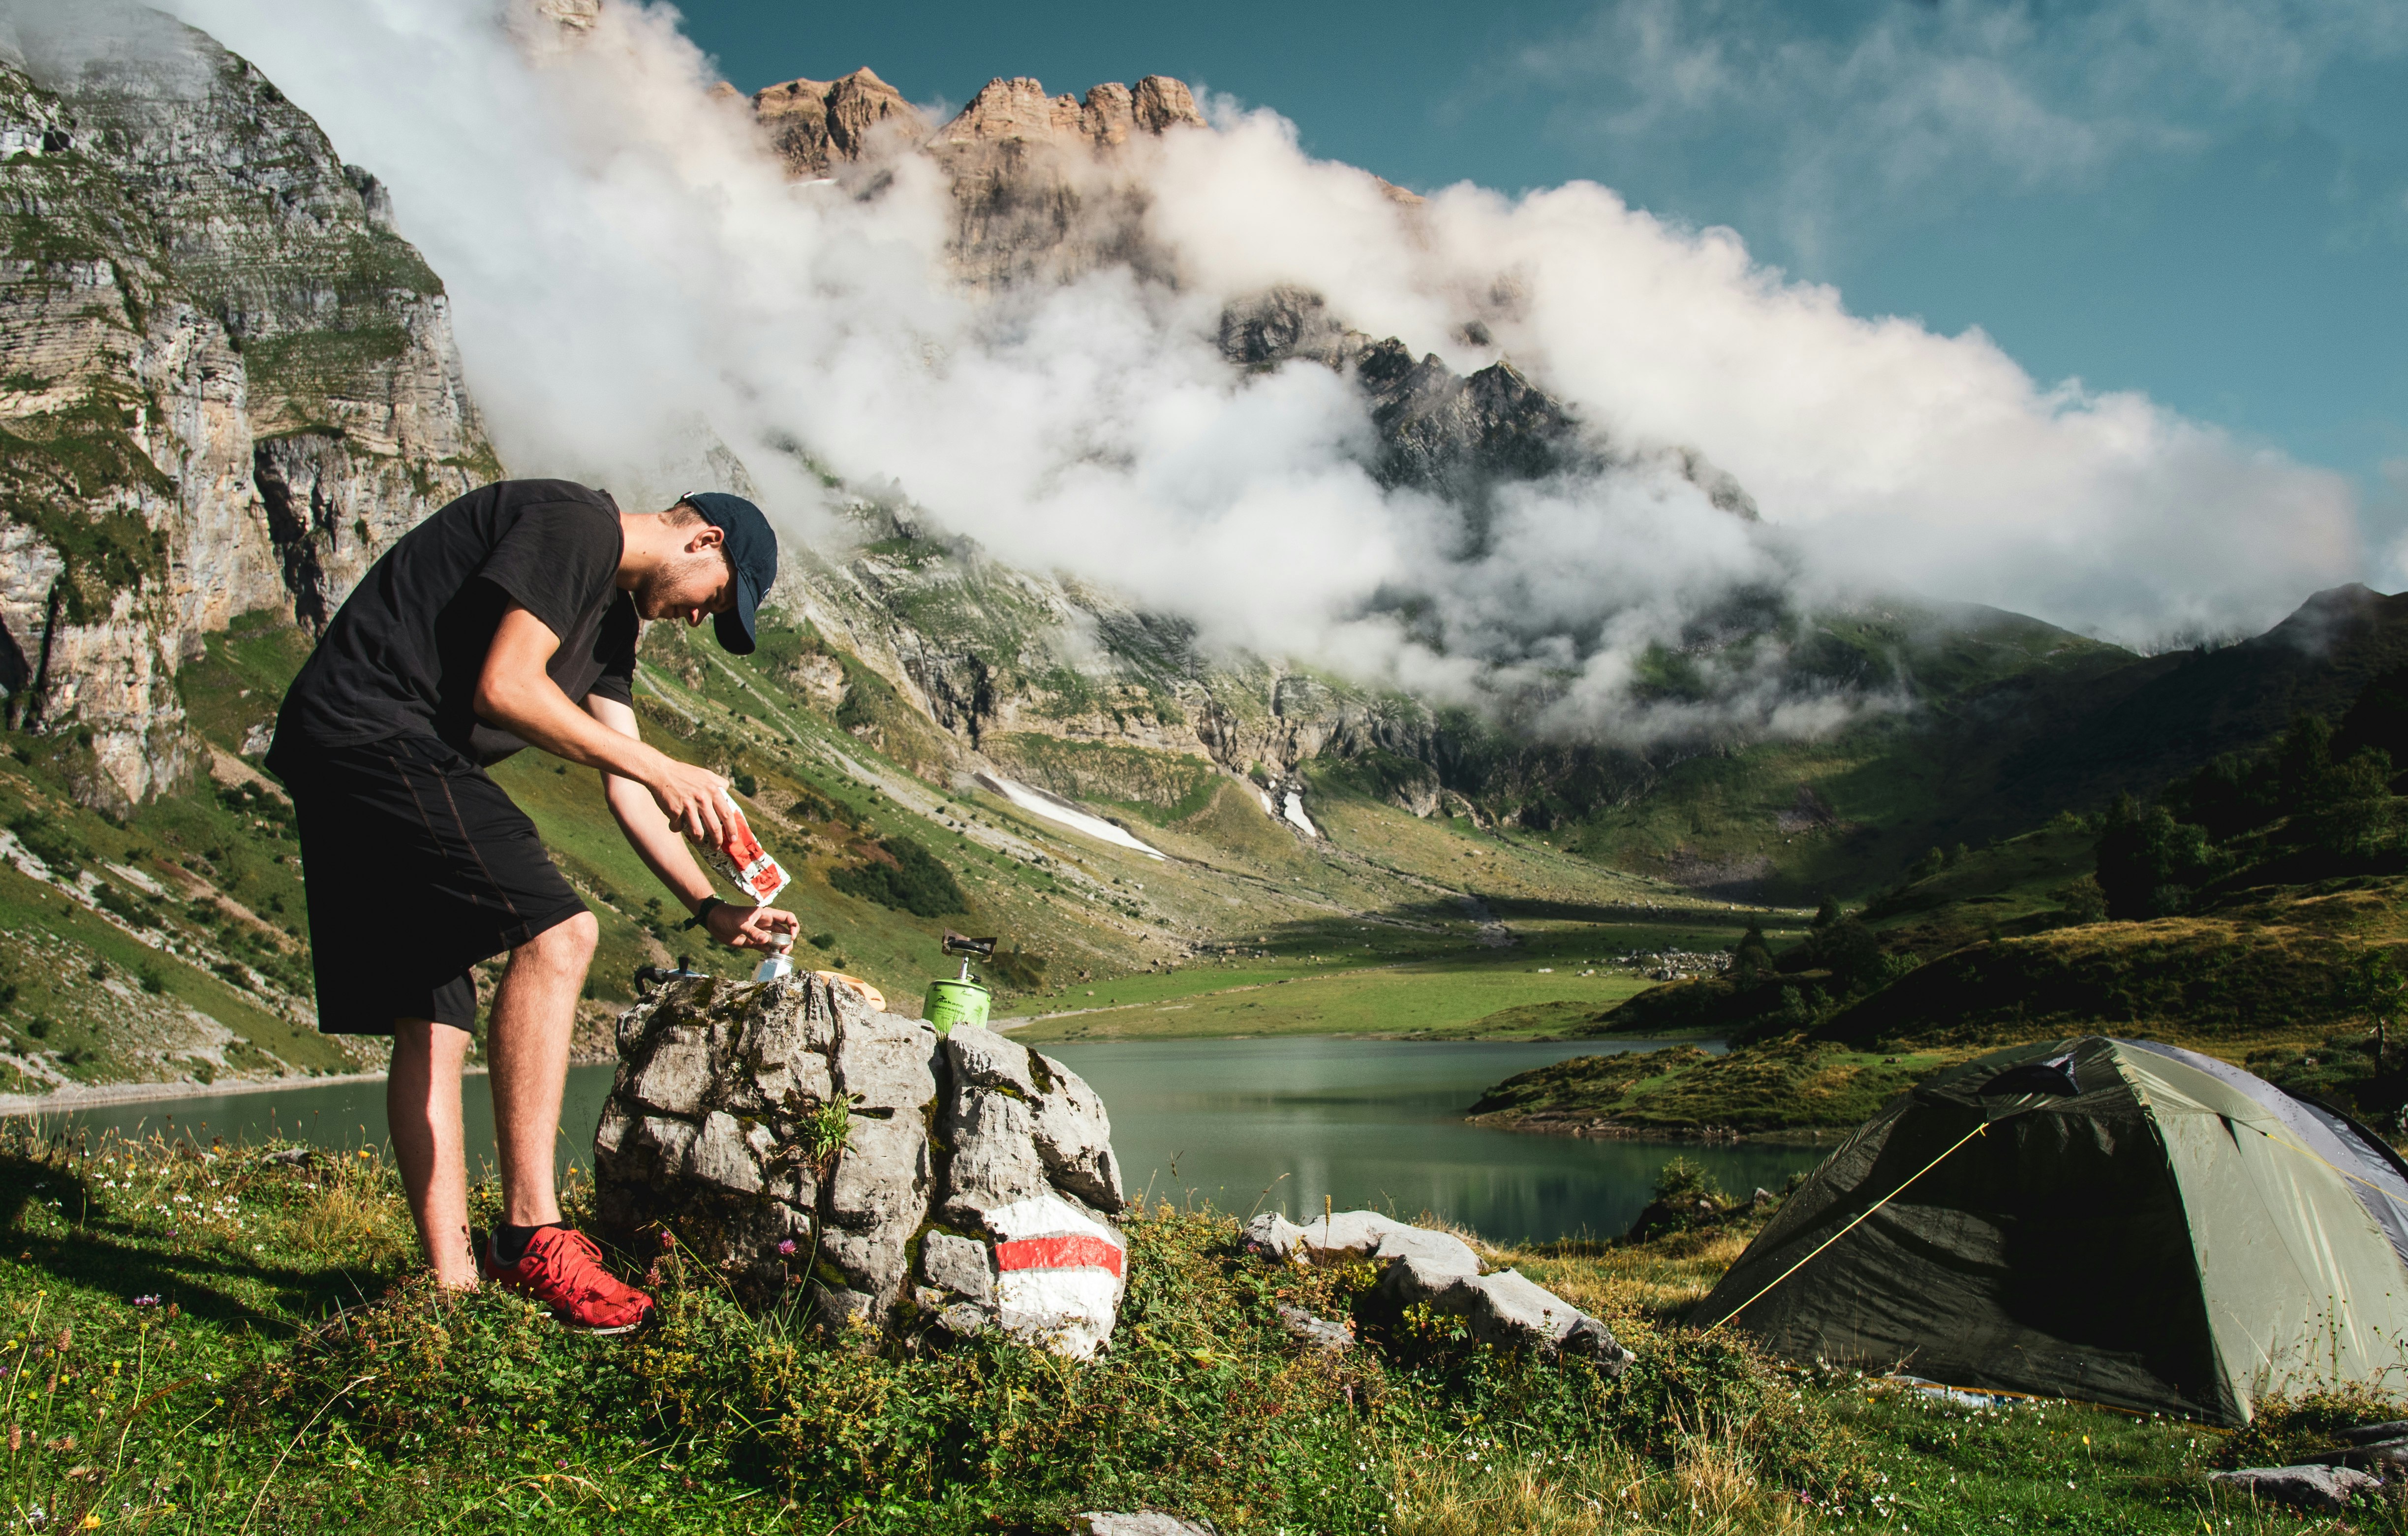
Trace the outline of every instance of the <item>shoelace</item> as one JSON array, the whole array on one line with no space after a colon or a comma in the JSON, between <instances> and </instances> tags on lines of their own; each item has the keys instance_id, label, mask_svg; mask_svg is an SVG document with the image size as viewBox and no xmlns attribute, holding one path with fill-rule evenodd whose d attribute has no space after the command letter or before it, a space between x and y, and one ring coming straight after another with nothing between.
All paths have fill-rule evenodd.
<instances>
[{"instance_id":1,"label":"shoelace","mask_svg":"<svg viewBox=\"0 0 2408 1536\"><path fill-rule=\"evenodd\" d=\"M603 1285L595 1285L584 1276L598 1271L602 1280L608 1284L610 1278L602 1268L602 1253L588 1236L574 1229L565 1229L563 1238L544 1247L538 1256L538 1267L543 1281L573 1300L588 1298L607 1299L611 1292ZM576 1259L583 1259L583 1266L575 1266Z\"/></svg>"}]
</instances>

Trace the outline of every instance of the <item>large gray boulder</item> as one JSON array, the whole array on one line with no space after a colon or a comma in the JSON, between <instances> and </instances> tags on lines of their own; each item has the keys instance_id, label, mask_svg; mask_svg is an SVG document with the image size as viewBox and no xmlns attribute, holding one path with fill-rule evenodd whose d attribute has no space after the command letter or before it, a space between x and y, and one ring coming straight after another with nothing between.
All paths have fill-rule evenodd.
<instances>
[{"instance_id":1,"label":"large gray boulder","mask_svg":"<svg viewBox=\"0 0 2408 1536\"><path fill-rule=\"evenodd\" d=\"M1250 1253L1279 1262L1311 1266L1368 1260L1379 1269L1381 1295L1396 1307L1426 1305L1434 1313L1463 1317L1473 1338L1501 1347L1527 1347L1548 1356L1570 1355L1591 1358L1610 1374L1618 1374L1633 1358L1604 1324L1512 1270L1484 1275L1479 1256L1468 1244L1447 1233L1414 1227L1370 1211L1334 1213L1299 1227L1272 1212L1250 1221L1241 1241Z\"/></svg>"},{"instance_id":2,"label":"large gray boulder","mask_svg":"<svg viewBox=\"0 0 2408 1536\"><path fill-rule=\"evenodd\" d=\"M824 1321L966 1335L989 1328L1081 1358L1108 1342L1125 1285L1125 1244L1111 1219L1125 1207L1106 1111L1091 1088L1065 1066L983 1028L960 1028L942 1039L921 1022L876 1011L851 990L806 975L763 984L697 978L671 983L619 1020L620 1067L595 1141L599 1222L605 1236L632 1249L670 1238L720 1272L740 1299L765 1306L807 1288ZM816 1134L834 1105L842 1104L843 1147L830 1156Z\"/></svg>"}]
</instances>

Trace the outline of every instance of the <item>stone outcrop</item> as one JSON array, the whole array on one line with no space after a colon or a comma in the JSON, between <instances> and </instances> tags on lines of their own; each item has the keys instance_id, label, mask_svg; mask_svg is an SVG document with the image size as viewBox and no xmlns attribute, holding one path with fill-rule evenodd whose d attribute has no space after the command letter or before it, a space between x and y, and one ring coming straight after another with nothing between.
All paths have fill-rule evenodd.
<instances>
[{"instance_id":1,"label":"stone outcrop","mask_svg":"<svg viewBox=\"0 0 2408 1536\"><path fill-rule=\"evenodd\" d=\"M845 165L857 164L882 151L910 149L925 141L928 130L924 118L895 89L866 66L832 81L795 79L761 90L751 97L754 118L767 133L771 146L792 174L803 178L824 177Z\"/></svg>"},{"instance_id":2,"label":"stone outcrop","mask_svg":"<svg viewBox=\"0 0 2408 1536\"><path fill-rule=\"evenodd\" d=\"M1137 135L1160 135L1176 126L1207 126L1183 81L1154 75L1141 79L1134 91L1118 81L1096 85L1082 98L1067 94L1049 96L1039 81L1026 78L991 79L952 122L939 130L931 147L942 161L988 146L1010 144L1107 150L1124 145Z\"/></svg>"},{"instance_id":3,"label":"stone outcrop","mask_svg":"<svg viewBox=\"0 0 2408 1536\"><path fill-rule=\"evenodd\" d=\"M622 1016L617 1031L621 1063L595 1144L600 1223L608 1237L637 1251L664 1232L719 1272L741 1299L767 1305L807 1286L822 1317L917 1334L971 1335L986 1328L1081 1358L1108 1342L1125 1282L1125 1244L1111 1220L1125 1206L1104 1105L1082 1080L1057 1062L982 1028L958 1028L942 1039L921 1022L875 1011L852 991L809 975L767 984L677 981Z\"/></svg>"},{"instance_id":4,"label":"stone outcrop","mask_svg":"<svg viewBox=\"0 0 2408 1536\"><path fill-rule=\"evenodd\" d=\"M1632 1357L1604 1324L1512 1270L1484 1274L1476 1252L1451 1234L1414 1227L1372 1212L1354 1210L1297 1227L1274 1212L1250 1221L1241 1241L1249 1252L1275 1262L1315 1265L1369 1261L1380 1270L1380 1295L1394 1308L1426 1304L1433 1313L1462 1317L1474 1339L1501 1347L1532 1349L1543 1356L1575 1356L1592 1359L1610 1374L1618 1374ZM1283 1318L1292 1332L1308 1336L1297 1321ZM1334 1342L1324 1335L1314 1339L1317 1347L1329 1348Z\"/></svg>"},{"instance_id":5,"label":"stone outcrop","mask_svg":"<svg viewBox=\"0 0 2408 1536\"><path fill-rule=\"evenodd\" d=\"M866 67L833 81L796 79L767 88L751 97L754 118L791 176L871 183L893 156L919 151L929 155L950 179L955 205L953 268L968 283L983 288L1029 280L1062 280L1122 261L1159 277L1168 268L1142 237L1145 194L1127 151L1172 131L1207 125L1186 84L1165 76L1096 85L1082 96L1049 95L1039 80L1024 78L991 79L953 119L933 130L899 93Z\"/></svg>"},{"instance_id":6,"label":"stone outcrop","mask_svg":"<svg viewBox=\"0 0 2408 1536\"><path fill-rule=\"evenodd\" d=\"M1073 1516L1073 1536L1216 1536L1216 1528L1208 1520L1192 1521L1158 1512L1143 1511L1133 1513L1086 1512Z\"/></svg>"},{"instance_id":7,"label":"stone outcrop","mask_svg":"<svg viewBox=\"0 0 2408 1536\"><path fill-rule=\"evenodd\" d=\"M442 284L394 229L389 200L372 174L344 164L316 124L245 61L157 12L104 4L55 30L21 9L13 40L0 39L0 184L17 215L0 230L0 426L11 438L0 470L0 671L10 724L75 737L79 793L122 811L181 776L189 755L174 673L237 613L270 608L320 623L380 551L441 502L498 471L463 383Z\"/></svg>"}]
</instances>

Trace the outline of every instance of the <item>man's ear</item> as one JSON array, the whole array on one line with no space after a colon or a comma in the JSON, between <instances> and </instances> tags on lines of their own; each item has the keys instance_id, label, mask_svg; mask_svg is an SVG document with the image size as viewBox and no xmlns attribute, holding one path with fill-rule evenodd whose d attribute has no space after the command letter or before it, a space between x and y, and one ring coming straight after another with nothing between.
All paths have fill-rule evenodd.
<instances>
[{"instance_id":1,"label":"man's ear","mask_svg":"<svg viewBox=\"0 0 2408 1536\"><path fill-rule=\"evenodd\" d=\"M690 536L684 549L690 554L718 550L725 542L724 530L707 522L702 522Z\"/></svg>"}]
</instances>

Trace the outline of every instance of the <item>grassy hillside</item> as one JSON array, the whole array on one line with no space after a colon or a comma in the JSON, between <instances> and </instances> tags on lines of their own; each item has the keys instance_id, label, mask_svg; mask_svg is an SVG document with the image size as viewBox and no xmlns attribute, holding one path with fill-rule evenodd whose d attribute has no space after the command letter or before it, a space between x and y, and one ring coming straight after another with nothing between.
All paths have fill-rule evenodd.
<instances>
[{"instance_id":1,"label":"grassy hillside","mask_svg":"<svg viewBox=\"0 0 2408 1536\"><path fill-rule=\"evenodd\" d=\"M647 634L638 688L638 717L655 746L729 774L759 833L796 878L781 900L803 920L798 962L866 976L902 1012L916 1012L926 980L953 971L938 946L946 928L1000 936L1004 953L987 973L1007 1011L1058 1012L1083 1007L1094 983L1138 979L1127 1003L1228 990L1235 950L1277 956L1286 977L1317 977L1325 1008L1274 1011L1273 1029L1458 1031L1499 1007L1538 998L1613 999L1630 988L1555 967L1604 948L1590 922L1529 919L1509 932L1474 892L1591 916L1654 907L1656 920L1718 932L1728 912L1662 884L1607 872L1520 834L1413 816L1373 800L1333 804L1327 839L1309 838L1267 813L1254 788L1189 756L1126 746L1032 738L998 759L1130 825L1169 858L1161 861L1029 814L939 759L955 750L887 683L772 609L755 656L729 658L704 634L657 624ZM0 1092L35 1093L63 1084L234 1082L376 1066L378 1043L321 1038L312 1027L307 924L289 803L255 765L307 639L278 614L244 615L181 674L180 686L209 771L119 825L74 799L75 739L19 737L0 767L0 823L10 826L0 868ZM529 751L494 769L602 925L580 1048L607 1052L608 1021L631 997L635 968L684 958L730 974L752 962L704 944L628 849L607 812L596 776ZM957 911L914 912L864 897L857 871L893 862L906 844L924 850L961 893ZM1265 1010L1235 994L1189 1010L1209 1032L1252 1031ZM1039 1025L1048 1035L1122 1033L1125 1019Z\"/></svg>"},{"instance_id":2,"label":"grassy hillside","mask_svg":"<svg viewBox=\"0 0 2408 1536\"><path fill-rule=\"evenodd\" d=\"M1828 896L1861 902L1931 846L1979 845L2036 827L2063 810L2094 814L2121 792L2146 792L2228 752L2256 748L2304 711L2339 718L2371 682L2408 664L2408 599L2348 586L2316 596L2276 629L2237 645L2142 658L2002 614L1988 633L1970 618L1958 629L1833 622L1831 644L1851 654L1899 656L1898 676L1914 682L1898 707L1819 741L1761 743L1699 753L1670 767L1641 795L1582 816L1556 840L1603 863L1744 898L1811 903Z\"/></svg>"},{"instance_id":3,"label":"grassy hillside","mask_svg":"<svg viewBox=\"0 0 2408 1536\"><path fill-rule=\"evenodd\" d=\"M2395 1135L2408 1135L2408 1063L2396 1046L2377 1054L2376 1021L2398 1023L2408 947L2408 876L2363 871L2295 885L2243 885L2204 893L2187 912L2146 920L2103 920L2096 883L2076 872L2092 834L2066 825L1961 855L1884 894L1862 916L1818 924L1802 940L1727 974L1668 983L1605 1009L1571 1003L1524 1009L1482 1021L1484 1026L1568 1035L1710 1036L1736 1042L1726 1058L1677 1052L1573 1060L1498 1084L1478 1109L1492 1123L1605 1133L1663 1133L1722 1127L1747 1132L1842 1127L1862 1119L1887 1093L1971 1055L2019 1041L2100 1033L2161 1040L2223 1056L2294 1090L2329 1098ZM2394 855L2377 848L2363 859L2381 866Z\"/></svg>"},{"instance_id":4,"label":"grassy hillside","mask_svg":"<svg viewBox=\"0 0 2408 1536\"><path fill-rule=\"evenodd\" d=\"M2039 832L1952 839L1947 805L1986 805L1992 821L2072 784L2103 784L2108 763L2169 762L2344 690L2394 648L2395 606L2370 595L2329 595L2309 611L2329 649L2314 656L2279 630L2265 640L2192 658L2148 661L1985 610L1941 622L1920 612L1831 621L1826 670L1905 688L1931 702L1822 741L1699 754L1613 812L1550 826L1499 822L1459 796L1406 810L1372 750L1321 761L1309 805L1319 837L1273 815L1257 785L1187 752L1028 729L989 733L982 756L939 726L896 682L792 613L766 612L762 646L752 657L722 653L706 634L656 624L646 637L638 697L648 738L730 775L765 840L796 882L783 899L803 920L805 963L865 976L915 1012L924 983L951 968L938 941L949 927L1003 940L988 979L1038 1038L1369 1032L1408 1037L1805 1033L1847 1050L1914 1041L1970 1045L2085 1024L2175 1028L2252 1048L2315 1038L2355 1015L2300 1003L2358 952L2338 927L2288 899L2221 889L2219 909L2143 933L2065 929L2097 825L2061 813ZM302 634L274 614L241 618L179 680L209 772L119 824L76 803L73 735L16 739L0 787L15 863L0 868L0 1091L110 1081L213 1082L374 1065L378 1047L319 1038L311 1028L304 910L288 808L254 766L285 684L307 653ZM594 776L528 752L497 776L602 921L584 1049L601 1050L633 969L685 956L731 973L746 965L680 925L608 817ZM1830 934L1799 909L1757 908L1686 890L1741 866L1783 869L1793 887L1846 885L1873 895L1856 917ZM1077 799L1168 857L1095 839L1012 804L972 772L982 765ZM1645 988L1643 954L1731 950L1755 924L1778 959L1725 976ZM2086 724L2192 719L2188 746L2117 760ZM867 874L924 854L943 869L941 911ZM2071 778L2017 756L2037 720L2077 728L2056 757L2092 765ZM1223 974L1233 960L1258 955L1275 973L1248 983ZM2342 889L2319 891L2317 914L2341 912Z\"/></svg>"}]
</instances>

